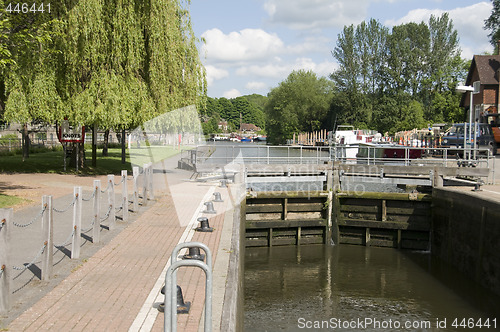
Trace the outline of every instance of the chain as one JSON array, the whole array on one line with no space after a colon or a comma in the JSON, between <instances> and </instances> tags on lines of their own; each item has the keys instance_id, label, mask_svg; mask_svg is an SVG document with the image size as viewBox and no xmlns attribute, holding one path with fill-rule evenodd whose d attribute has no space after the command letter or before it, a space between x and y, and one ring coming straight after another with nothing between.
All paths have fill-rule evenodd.
<instances>
[{"instance_id":1,"label":"chain","mask_svg":"<svg viewBox=\"0 0 500 332\"><path fill-rule=\"evenodd\" d=\"M13 269L20 271L24 271L33 265L40 257L43 253L45 249L47 246L47 242L45 242L43 246L34 259L28 264L22 267L13 266Z\"/></svg>"},{"instance_id":2,"label":"chain","mask_svg":"<svg viewBox=\"0 0 500 332\"><path fill-rule=\"evenodd\" d=\"M42 216L45 211L47 207L47 205L45 204L42 209L29 223L25 224L20 224L16 223L13 219L13 222L14 226L18 227L23 228L27 227L33 224L36 220ZM2 228L4 223L4 222L2 219Z\"/></svg>"},{"instance_id":3,"label":"chain","mask_svg":"<svg viewBox=\"0 0 500 332\"><path fill-rule=\"evenodd\" d=\"M72 240L73 235L74 237L76 225L73 229L73 230L68 238L60 245L53 244L55 245L53 246L57 248L61 247L64 247L70 244L71 244Z\"/></svg>"},{"instance_id":4,"label":"chain","mask_svg":"<svg viewBox=\"0 0 500 332\"><path fill-rule=\"evenodd\" d=\"M103 216L105 217L101 219L101 222L107 220L109 217L112 207L112 205L110 205L108 210L105 216Z\"/></svg>"},{"instance_id":5,"label":"chain","mask_svg":"<svg viewBox=\"0 0 500 332\"><path fill-rule=\"evenodd\" d=\"M74 205L77 199L77 198L76 194L75 197L73 201L64 209L61 210L57 209L54 207L53 208L54 211L59 213L63 213L67 211L68 211L68 209Z\"/></svg>"},{"instance_id":6,"label":"chain","mask_svg":"<svg viewBox=\"0 0 500 332\"><path fill-rule=\"evenodd\" d=\"M114 183L115 186L117 186L123 183L125 178L123 175L121 178L121 181L117 183Z\"/></svg>"},{"instance_id":7,"label":"chain","mask_svg":"<svg viewBox=\"0 0 500 332\"><path fill-rule=\"evenodd\" d=\"M93 227L95 223L95 219L93 218L92 217L92 221L89 228L87 229L82 229L81 231L82 233L86 233L93 229Z\"/></svg>"},{"instance_id":8,"label":"chain","mask_svg":"<svg viewBox=\"0 0 500 332\"><path fill-rule=\"evenodd\" d=\"M97 190L94 190L91 196L87 199L82 196L82 200L85 201L89 201L95 197L96 191Z\"/></svg>"},{"instance_id":9,"label":"chain","mask_svg":"<svg viewBox=\"0 0 500 332\"><path fill-rule=\"evenodd\" d=\"M101 190L101 193L105 193L110 187L111 185L111 181L108 181L108 183L107 187L103 190Z\"/></svg>"}]
</instances>

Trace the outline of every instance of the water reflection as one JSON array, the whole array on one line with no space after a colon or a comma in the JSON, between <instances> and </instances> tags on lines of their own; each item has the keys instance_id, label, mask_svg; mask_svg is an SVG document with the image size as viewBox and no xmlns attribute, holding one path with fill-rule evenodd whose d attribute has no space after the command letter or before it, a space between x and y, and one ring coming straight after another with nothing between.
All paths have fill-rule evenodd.
<instances>
[{"instance_id":1,"label":"water reflection","mask_svg":"<svg viewBox=\"0 0 500 332\"><path fill-rule=\"evenodd\" d=\"M455 318L493 319L499 317L498 298L484 292L469 281L459 277L454 270L433 261L429 254L381 248L368 248L360 246L318 246L247 248L245 256L245 331L301 331L317 322L327 321L326 327L342 326L343 321L351 322L370 319L375 323L393 322L418 324L422 322L419 328L413 327L406 330L419 331L437 331L437 319L443 322L446 317L447 328L438 331L453 331L452 323ZM361 325L366 330L400 331L405 328L394 328L394 324L383 329L376 329ZM349 331L363 330L357 326L336 330ZM322 330L317 327L309 330Z\"/></svg>"}]
</instances>

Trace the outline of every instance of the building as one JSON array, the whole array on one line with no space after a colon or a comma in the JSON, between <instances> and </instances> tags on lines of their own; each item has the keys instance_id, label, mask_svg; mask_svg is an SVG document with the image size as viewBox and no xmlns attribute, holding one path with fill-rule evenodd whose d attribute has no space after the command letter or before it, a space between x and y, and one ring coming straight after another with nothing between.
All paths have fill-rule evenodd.
<instances>
[{"instance_id":1,"label":"building","mask_svg":"<svg viewBox=\"0 0 500 332\"><path fill-rule=\"evenodd\" d=\"M218 129L219 129L225 132L228 130L228 122L223 119L218 123Z\"/></svg>"},{"instance_id":2,"label":"building","mask_svg":"<svg viewBox=\"0 0 500 332\"><path fill-rule=\"evenodd\" d=\"M465 84L467 86L473 86L474 82L480 82L480 86L479 93L473 94L473 106L479 116L483 116L487 113L498 113L500 98L499 99L500 69L500 55L474 55ZM460 104L460 107L464 107L466 110L468 120L469 117L470 95L471 92L467 92L463 94Z\"/></svg>"},{"instance_id":3,"label":"building","mask_svg":"<svg viewBox=\"0 0 500 332\"><path fill-rule=\"evenodd\" d=\"M261 130L261 128L253 124L241 123L240 127L240 131L243 133L255 133Z\"/></svg>"}]
</instances>

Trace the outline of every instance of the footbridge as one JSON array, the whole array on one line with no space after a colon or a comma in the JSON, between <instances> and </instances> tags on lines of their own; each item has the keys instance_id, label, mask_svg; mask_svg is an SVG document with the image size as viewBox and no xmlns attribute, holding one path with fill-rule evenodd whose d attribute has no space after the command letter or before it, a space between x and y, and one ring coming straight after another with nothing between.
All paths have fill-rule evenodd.
<instances>
[{"instance_id":1,"label":"footbridge","mask_svg":"<svg viewBox=\"0 0 500 332\"><path fill-rule=\"evenodd\" d=\"M347 147L299 147L249 146L240 145L236 146L206 146L189 152L195 174L192 181L211 181L215 179L231 181L236 177L245 183L247 193L244 205L245 246L295 245L331 242L426 250L431 244L432 193L434 188L461 185L479 189L481 185L494 183L494 158L488 154L477 153L478 158L471 160L458 159L445 149L433 149L402 147L388 157L375 148L353 158Z\"/></svg>"}]
</instances>

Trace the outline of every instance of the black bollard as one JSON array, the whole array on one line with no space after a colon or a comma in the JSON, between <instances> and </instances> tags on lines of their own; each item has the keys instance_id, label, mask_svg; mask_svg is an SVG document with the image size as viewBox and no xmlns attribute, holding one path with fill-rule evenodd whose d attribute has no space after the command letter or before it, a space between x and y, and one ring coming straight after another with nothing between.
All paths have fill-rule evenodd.
<instances>
[{"instance_id":1,"label":"black bollard","mask_svg":"<svg viewBox=\"0 0 500 332\"><path fill-rule=\"evenodd\" d=\"M214 192L213 194L215 198L214 198L213 202L223 202L222 198L221 197L221 193L217 192Z\"/></svg>"},{"instance_id":2,"label":"black bollard","mask_svg":"<svg viewBox=\"0 0 500 332\"><path fill-rule=\"evenodd\" d=\"M188 254L183 255L183 259L195 259L197 260L204 261L205 257L205 255L200 253L200 248L198 247L190 247L189 250Z\"/></svg>"},{"instance_id":3,"label":"black bollard","mask_svg":"<svg viewBox=\"0 0 500 332\"><path fill-rule=\"evenodd\" d=\"M196 231L203 232L212 232L213 230L213 228L211 227L209 227L209 223L208 218L205 217L201 217L197 219L200 223L200 227L196 228Z\"/></svg>"},{"instance_id":4,"label":"black bollard","mask_svg":"<svg viewBox=\"0 0 500 332\"><path fill-rule=\"evenodd\" d=\"M177 285L177 313L180 314L185 314L189 313L191 302L184 302L181 286Z\"/></svg>"},{"instance_id":5,"label":"black bollard","mask_svg":"<svg viewBox=\"0 0 500 332\"><path fill-rule=\"evenodd\" d=\"M223 188L227 188L227 179L222 179L220 182L220 187Z\"/></svg>"},{"instance_id":6,"label":"black bollard","mask_svg":"<svg viewBox=\"0 0 500 332\"><path fill-rule=\"evenodd\" d=\"M184 302L181 286L177 285L177 313L180 314L185 314L189 313L191 302ZM164 312L164 310L165 306L162 302L158 307L158 311L160 312ZM165 286L163 286L160 293L165 294Z\"/></svg>"},{"instance_id":7,"label":"black bollard","mask_svg":"<svg viewBox=\"0 0 500 332\"><path fill-rule=\"evenodd\" d=\"M205 211L203 211L203 213L210 214L215 214L217 213L215 209L214 208L213 203L212 201L209 201L204 203L204 205L206 205L206 207L207 207Z\"/></svg>"},{"instance_id":8,"label":"black bollard","mask_svg":"<svg viewBox=\"0 0 500 332\"><path fill-rule=\"evenodd\" d=\"M471 190L477 192L482 191L481 187L481 183L480 182L476 182L473 190Z\"/></svg>"}]
</instances>

